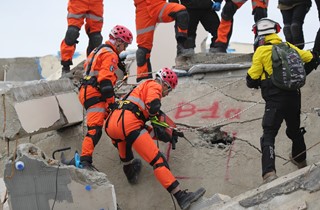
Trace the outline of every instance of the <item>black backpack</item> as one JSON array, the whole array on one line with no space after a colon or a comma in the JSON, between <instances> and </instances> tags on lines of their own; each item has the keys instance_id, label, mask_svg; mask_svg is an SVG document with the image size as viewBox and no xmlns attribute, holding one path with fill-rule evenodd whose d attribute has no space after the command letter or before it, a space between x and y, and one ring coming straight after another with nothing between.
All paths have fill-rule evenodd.
<instances>
[{"instance_id":1,"label":"black backpack","mask_svg":"<svg viewBox=\"0 0 320 210\"><path fill-rule=\"evenodd\" d=\"M281 43L272 46L272 63L273 73L270 77L274 85L281 89L286 90L296 90L304 86L306 79L306 74L304 66L304 63L296 50L292 48L286 43Z\"/></svg>"}]
</instances>

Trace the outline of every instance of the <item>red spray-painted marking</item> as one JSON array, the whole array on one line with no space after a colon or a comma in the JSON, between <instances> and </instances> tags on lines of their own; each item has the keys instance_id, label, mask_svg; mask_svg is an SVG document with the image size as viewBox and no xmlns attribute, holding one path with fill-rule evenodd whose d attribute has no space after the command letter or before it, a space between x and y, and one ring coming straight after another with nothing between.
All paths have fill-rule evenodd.
<instances>
[{"instance_id":1,"label":"red spray-painted marking","mask_svg":"<svg viewBox=\"0 0 320 210\"><path fill-rule=\"evenodd\" d=\"M233 148L235 141L235 137L237 133L235 132L232 133L233 140L231 146L229 150L226 169L225 180L225 181L229 181L230 176L230 172L229 170L230 166L229 165L230 161Z\"/></svg>"}]
</instances>

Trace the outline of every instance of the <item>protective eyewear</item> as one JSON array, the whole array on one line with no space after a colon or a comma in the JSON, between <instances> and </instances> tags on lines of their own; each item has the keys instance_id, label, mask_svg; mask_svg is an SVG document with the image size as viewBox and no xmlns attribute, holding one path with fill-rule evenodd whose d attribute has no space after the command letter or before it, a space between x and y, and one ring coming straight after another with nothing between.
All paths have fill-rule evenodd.
<instances>
[{"instance_id":1,"label":"protective eyewear","mask_svg":"<svg viewBox=\"0 0 320 210\"><path fill-rule=\"evenodd\" d=\"M170 84L164 81L164 83L167 87L168 92L171 92L172 90L171 86L169 85Z\"/></svg>"}]
</instances>

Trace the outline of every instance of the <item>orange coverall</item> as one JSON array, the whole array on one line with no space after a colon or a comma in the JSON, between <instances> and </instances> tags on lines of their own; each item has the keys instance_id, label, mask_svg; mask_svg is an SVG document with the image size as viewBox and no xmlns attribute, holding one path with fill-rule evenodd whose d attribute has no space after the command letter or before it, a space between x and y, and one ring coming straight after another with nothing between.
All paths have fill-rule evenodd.
<instances>
[{"instance_id":1,"label":"orange coverall","mask_svg":"<svg viewBox=\"0 0 320 210\"><path fill-rule=\"evenodd\" d=\"M153 44L153 38L155 29L157 24L162 22L166 23L176 20L175 28L177 41L181 37L187 37L187 33L188 21L188 17L186 9L183 5L175 3L167 3L166 0L133 0L136 8L135 14L136 20L137 43L138 47L136 59L137 59L137 81L140 81L141 79L152 78L152 70L150 60L150 55Z\"/></svg>"},{"instance_id":2,"label":"orange coverall","mask_svg":"<svg viewBox=\"0 0 320 210\"><path fill-rule=\"evenodd\" d=\"M111 46L103 46L94 57L95 50L91 52L86 61L84 65L84 68L86 71L92 59L92 64L88 76L95 77L98 85L98 87L95 87L91 84L86 85L84 81L79 91L79 99L82 105L86 108L87 116L87 123L88 131L83 141L82 146L81 161L86 161L92 164L92 156L94 148L99 141L101 137L104 120L108 114L108 109L109 105L114 103L115 99L114 95L105 99L101 101L102 95L99 89L99 86L101 86L101 82L107 81L114 86L117 80L117 76L115 72L118 68L118 53L114 45L113 45L108 41L105 43ZM85 103L90 101L92 100L89 106Z\"/></svg>"},{"instance_id":3,"label":"orange coverall","mask_svg":"<svg viewBox=\"0 0 320 210\"><path fill-rule=\"evenodd\" d=\"M153 80L146 80L137 86L130 94L125 101L129 101L139 107L139 109L144 116L139 118L136 114L129 110L121 109L115 109L110 115L106 123L106 132L118 150L120 158L123 162L131 161L133 158L132 146L140 156L153 167L155 176L162 185L165 188L170 192L180 184L175 178L169 169L168 164L165 158L161 153L149 133L145 127L145 119L149 119L149 114L150 106L154 100L161 100L162 96L162 86Z\"/></svg>"},{"instance_id":4,"label":"orange coverall","mask_svg":"<svg viewBox=\"0 0 320 210\"><path fill-rule=\"evenodd\" d=\"M233 17L236 12L243 4L247 2L247 0L226 0L226 4L223 8L221 15L221 21L218 30L218 36L215 42L214 48L215 47L221 47L227 49L232 33L233 23ZM266 10L268 6L268 1L270 0L251 0L252 4L252 8L255 21L255 22L259 20L264 17L267 17L267 13Z\"/></svg>"},{"instance_id":5,"label":"orange coverall","mask_svg":"<svg viewBox=\"0 0 320 210\"><path fill-rule=\"evenodd\" d=\"M102 42L102 37L101 32L103 24L103 0L69 0L68 5L68 14L67 18L68 22L68 27L65 38L63 40L60 47L61 53L61 65L72 65L72 58L74 54L76 48L76 44L78 43L77 39L79 36L79 32L81 28L84 23L84 19L86 19L85 30L89 38L89 42L87 50L87 57L94 48L99 46Z\"/></svg>"}]
</instances>

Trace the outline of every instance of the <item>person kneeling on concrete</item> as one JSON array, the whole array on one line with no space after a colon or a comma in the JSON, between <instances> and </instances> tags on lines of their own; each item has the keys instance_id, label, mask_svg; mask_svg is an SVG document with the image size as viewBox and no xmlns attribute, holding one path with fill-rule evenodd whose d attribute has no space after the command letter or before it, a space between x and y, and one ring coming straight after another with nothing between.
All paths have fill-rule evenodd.
<instances>
[{"instance_id":1,"label":"person kneeling on concrete","mask_svg":"<svg viewBox=\"0 0 320 210\"><path fill-rule=\"evenodd\" d=\"M106 122L105 128L107 135L111 138L114 145L118 150L120 158L123 163L123 170L130 184L136 184L141 170L141 160L133 157L132 147L148 163L153 167L155 176L165 189L175 197L181 209L187 209L192 203L205 194L205 188L200 188L195 192L186 192L186 190L180 190L179 183L169 169L169 165L164 156L154 142L153 139L147 129L145 123L152 117L157 116L160 112L161 102L161 98L167 96L169 92L177 86L178 80L177 75L170 68L164 68L157 72L155 80L146 80L133 89L123 100L119 102L119 106L112 112Z\"/></svg>"}]
</instances>

